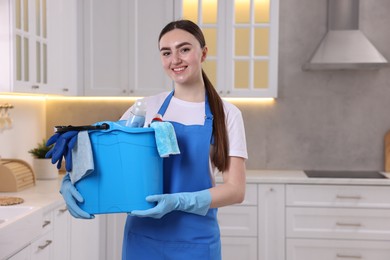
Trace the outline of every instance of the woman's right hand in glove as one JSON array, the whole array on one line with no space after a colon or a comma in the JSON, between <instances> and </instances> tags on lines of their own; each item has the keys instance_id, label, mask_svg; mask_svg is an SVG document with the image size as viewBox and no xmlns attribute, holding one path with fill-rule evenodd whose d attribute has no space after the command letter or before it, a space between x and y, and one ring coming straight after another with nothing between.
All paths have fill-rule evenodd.
<instances>
[{"instance_id":1,"label":"woman's right hand in glove","mask_svg":"<svg viewBox=\"0 0 390 260\"><path fill-rule=\"evenodd\" d=\"M95 216L84 211L78 206L77 202L81 203L85 201L84 200L83 198L72 183L70 179L69 173L67 173L64 177L61 185L60 192L62 195L66 203L68 210L72 216L76 218L89 219L93 219Z\"/></svg>"}]
</instances>

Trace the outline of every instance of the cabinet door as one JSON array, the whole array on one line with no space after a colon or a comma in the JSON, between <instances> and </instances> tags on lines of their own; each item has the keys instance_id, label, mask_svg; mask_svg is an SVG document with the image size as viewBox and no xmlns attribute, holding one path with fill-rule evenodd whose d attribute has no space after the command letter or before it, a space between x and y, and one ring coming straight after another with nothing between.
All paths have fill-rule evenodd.
<instances>
[{"instance_id":1,"label":"cabinet door","mask_svg":"<svg viewBox=\"0 0 390 260\"><path fill-rule=\"evenodd\" d=\"M12 43L15 47L14 48L12 61L14 74L13 83L13 91L22 92L42 93L48 82L48 50L50 43L48 32L48 13L49 9L47 4L47 0L29 0L27 1L15 1L13 7L12 13L15 14L15 24L10 26L13 26Z\"/></svg>"},{"instance_id":2,"label":"cabinet door","mask_svg":"<svg viewBox=\"0 0 390 260\"><path fill-rule=\"evenodd\" d=\"M360 241L356 240L332 240L310 239L288 239L286 251L287 253L287 260L314 260L312 259L321 260L350 260L354 259L359 260L386 260L390 259L390 249L388 241L370 241L364 240Z\"/></svg>"},{"instance_id":3,"label":"cabinet door","mask_svg":"<svg viewBox=\"0 0 390 260\"><path fill-rule=\"evenodd\" d=\"M343 209L339 208L320 208L288 207L286 213L286 227L287 237L292 238L308 238L351 239L384 240L390 240L390 209L353 209L347 208Z\"/></svg>"},{"instance_id":4,"label":"cabinet door","mask_svg":"<svg viewBox=\"0 0 390 260\"><path fill-rule=\"evenodd\" d=\"M54 1L44 0L19 0L17 1L2 1L0 13L0 36L2 40L0 47L0 67L2 72L0 76L0 91L29 93L68 94L75 94L77 90L77 75L76 56L77 49L76 16L76 6L77 0L58 0Z\"/></svg>"},{"instance_id":5,"label":"cabinet door","mask_svg":"<svg viewBox=\"0 0 390 260\"><path fill-rule=\"evenodd\" d=\"M83 16L84 32L83 36L84 46L84 94L88 96L105 96L119 96L128 95L129 91L128 69L129 41L128 37L129 1L125 0L114 1L104 0L85 0L83 8Z\"/></svg>"},{"instance_id":6,"label":"cabinet door","mask_svg":"<svg viewBox=\"0 0 390 260\"><path fill-rule=\"evenodd\" d=\"M129 44L130 48L129 55L129 68L128 72L129 78L129 83L131 95L142 96L146 96L173 89L172 81L165 74L160 59L160 54L158 46L158 39L160 32L166 24L174 19L174 0L138 0L134 1L130 1L129 38Z\"/></svg>"},{"instance_id":7,"label":"cabinet door","mask_svg":"<svg viewBox=\"0 0 390 260\"><path fill-rule=\"evenodd\" d=\"M53 232L50 231L31 244L31 260L49 260L54 259L50 256L52 256L53 244Z\"/></svg>"},{"instance_id":8,"label":"cabinet door","mask_svg":"<svg viewBox=\"0 0 390 260\"><path fill-rule=\"evenodd\" d=\"M120 214L109 214L105 217L107 217L107 259L121 259L122 253L122 248L124 231L125 223L127 218L127 214L126 213L122 213Z\"/></svg>"},{"instance_id":9,"label":"cabinet door","mask_svg":"<svg viewBox=\"0 0 390 260\"><path fill-rule=\"evenodd\" d=\"M86 0L84 7L84 23L85 95L100 96L141 96L153 94L171 88L171 84L165 75L160 62L158 46L158 36L160 31L165 24L173 19L173 0L166 1L154 0L138 0L132 1L122 0L118 1L100 0Z\"/></svg>"},{"instance_id":10,"label":"cabinet door","mask_svg":"<svg viewBox=\"0 0 390 260\"><path fill-rule=\"evenodd\" d=\"M258 222L258 248L259 260L285 260L285 218L285 185L281 184L262 184L258 186Z\"/></svg>"},{"instance_id":11,"label":"cabinet door","mask_svg":"<svg viewBox=\"0 0 390 260\"><path fill-rule=\"evenodd\" d=\"M31 249L30 245L26 247L21 250L9 258L6 259L8 260L30 260L30 249Z\"/></svg>"},{"instance_id":12,"label":"cabinet door","mask_svg":"<svg viewBox=\"0 0 390 260\"><path fill-rule=\"evenodd\" d=\"M80 47L78 41L79 34L78 24L79 20L78 13L78 9L82 7L80 1L76 0L57 0L53 1L47 0L47 5L48 35L50 43L47 53L47 76L48 84L43 87L42 91L45 93L65 95L79 95L78 81L82 74L79 58L80 56L78 52Z\"/></svg>"},{"instance_id":13,"label":"cabinet door","mask_svg":"<svg viewBox=\"0 0 390 260\"><path fill-rule=\"evenodd\" d=\"M81 219L71 218L71 236L70 240L71 254L70 259L84 259L105 260L106 251L105 247L106 237L106 216L102 215L96 215L94 219Z\"/></svg>"},{"instance_id":14,"label":"cabinet door","mask_svg":"<svg viewBox=\"0 0 390 260\"><path fill-rule=\"evenodd\" d=\"M251 260L257 260L257 238L239 237L221 237L222 257L223 260L236 260L240 259Z\"/></svg>"},{"instance_id":15,"label":"cabinet door","mask_svg":"<svg viewBox=\"0 0 390 260\"><path fill-rule=\"evenodd\" d=\"M70 215L65 205L64 204L53 210L54 220L53 233L54 231L53 248L53 259L60 260L70 260Z\"/></svg>"}]
</instances>

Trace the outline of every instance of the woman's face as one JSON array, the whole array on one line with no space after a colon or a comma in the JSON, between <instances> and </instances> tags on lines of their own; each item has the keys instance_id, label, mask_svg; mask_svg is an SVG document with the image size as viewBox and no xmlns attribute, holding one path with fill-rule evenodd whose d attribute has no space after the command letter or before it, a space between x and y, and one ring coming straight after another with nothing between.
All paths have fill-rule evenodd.
<instances>
[{"instance_id":1,"label":"woman's face","mask_svg":"<svg viewBox=\"0 0 390 260\"><path fill-rule=\"evenodd\" d=\"M201 48L199 41L191 34L181 29L175 29L165 34L160 40L159 45L162 64L166 73L176 84L183 85L189 85L198 83L202 80L201 69L201 63L205 60L207 52L207 47Z\"/></svg>"}]
</instances>

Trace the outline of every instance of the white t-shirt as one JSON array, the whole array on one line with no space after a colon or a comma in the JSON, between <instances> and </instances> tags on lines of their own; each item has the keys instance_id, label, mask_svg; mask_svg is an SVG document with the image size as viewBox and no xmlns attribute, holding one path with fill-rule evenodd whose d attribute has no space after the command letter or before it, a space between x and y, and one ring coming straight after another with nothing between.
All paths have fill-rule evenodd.
<instances>
[{"instance_id":1,"label":"white t-shirt","mask_svg":"<svg viewBox=\"0 0 390 260\"><path fill-rule=\"evenodd\" d=\"M229 144L229 156L241 157L247 159L248 157L246 143L245 131L241 111L235 106L229 102L223 101ZM172 121L187 125L203 125L205 118L205 102L191 102L185 101L172 97L169 105L163 117L163 121ZM156 115L161 106L170 92L164 92L156 95L143 98L146 102L147 110L145 121L145 126L148 126ZM121 120L127 120L130 114L131 107L122 115ZM215 168L212 164L210 159L210 172L215 174Z\"/></svg>"}]
</instances>

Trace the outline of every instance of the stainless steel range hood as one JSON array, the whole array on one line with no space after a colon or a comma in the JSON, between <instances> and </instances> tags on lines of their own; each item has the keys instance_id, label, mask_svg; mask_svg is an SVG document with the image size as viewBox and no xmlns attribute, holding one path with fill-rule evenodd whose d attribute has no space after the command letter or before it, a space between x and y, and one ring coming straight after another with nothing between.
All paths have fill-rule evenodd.
<instances>
[{"instance_id":1,"label":"stainless steel range hood","mask_svg":"<svg viewBox=\"0 0 390 260\"><path fill-rule=\"evenodd\" d=\"M377 69L389 65L387 60L383 56L359 29L359 0L328 0L328 31L320 43L318 47L308 62L302 66L302 70L333 70L356 69Z\"/></svg>"}]
</instances>

